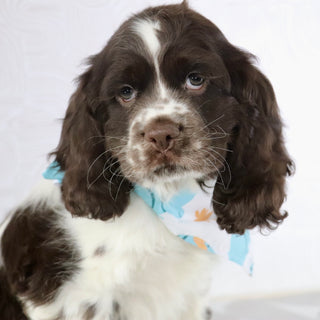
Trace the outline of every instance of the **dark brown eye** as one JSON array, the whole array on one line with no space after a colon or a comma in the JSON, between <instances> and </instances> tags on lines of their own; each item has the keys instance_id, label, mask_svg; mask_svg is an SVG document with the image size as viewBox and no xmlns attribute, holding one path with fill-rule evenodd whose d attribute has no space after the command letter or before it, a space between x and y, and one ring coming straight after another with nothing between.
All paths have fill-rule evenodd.
<instances>
[{"instance_id":1,"label":"dark brown eye","mask_svg":"<svg viewBox=\"0 0 320 320\"><path fill-rule=\"evenodd\" d=\"M205 79L199 74L197 73L190 73L187 77L186 81L186 85L185 85L187 89L194 90L199 90L203 87Z\"/></svg>"},{"instance_id":2,"label":"dark brown eye","mask_svg":"<svg viewBox=\"0 0 320 320\"><path fill-rule=\"evenodd\" d=\"M124 102L129 102L133 100L136 96L136 92L131 86L127 85L125 86L123 86L120 91L120 94L119 94L121 98Z\"/></svg>"}]
</instances>

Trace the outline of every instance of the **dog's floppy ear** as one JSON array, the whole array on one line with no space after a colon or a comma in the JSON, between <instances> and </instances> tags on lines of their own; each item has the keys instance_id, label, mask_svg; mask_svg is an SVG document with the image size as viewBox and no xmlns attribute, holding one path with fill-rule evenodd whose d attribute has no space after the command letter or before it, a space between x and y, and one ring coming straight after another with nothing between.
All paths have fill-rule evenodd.
<instances>
[{"instance_id":1,"label":"dog's floppy ear","mask_svg":"<svg viewBox=\"0 0 320 320\"><path fill-rule=\"evenodd\" d=\"M251 56L229 45L225 50L223 55L225 63L230 75L232 84L231 94L236 98L239 104L237 112L238 125L234 128L229 148L233 151L226 158L231 170L231 180L228 186L221 181L230 179L229 172L223 172L219 175L213 194L213 204L219 225L228 232L242 234L245 230L259 226L273 229L287 216L287 212L281 213L280 209L285 197L285 176L292 173L293 164L288 155L283 142L282 125L273 89L267 78L250 63Z\"/></svg>"},{"instance_id":2,"label":"dog's floppy ear","mask_svg":"<svg viewBox=\"0 0 320 320\"><path fill-rule=\"evenodd\" d=\"M105 220L117 215L121 215L127 206L129 199L130 183L122 176L117 159L113 158L108 150L104 136L104 125L108 116L106 112L108 107L107 105L100 106L103 102L99 102L99 93L102 77L96 74L95 65L99 63L99 57L95 57L91 59L92 66L79 78L78 88L71 98L64 121L60 141L57 150L53 153L65 174L62 185L62 191L63 197L66 207L73 215L90 217ZM100 109L106 110L103 115L96 113ZM108 169L112 164L112 172ZM99 70L102 75L105 70Z\"/></svg>"}]
</instances>

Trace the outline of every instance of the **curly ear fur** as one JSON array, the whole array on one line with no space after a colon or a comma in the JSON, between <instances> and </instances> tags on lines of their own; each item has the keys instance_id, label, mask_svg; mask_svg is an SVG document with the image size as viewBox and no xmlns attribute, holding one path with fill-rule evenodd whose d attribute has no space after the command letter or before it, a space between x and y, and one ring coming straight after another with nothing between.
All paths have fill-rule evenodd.
<instances>
[{"instance_id":1,"label":"curly ear fur","mask_svg":"<svg viewBox=\"0 0 320 320\"><path fill-rule=\"evenodd\" d=\"M256 226L273 229L287 216L287 212L281 213L280 209L285 197L285 176L291 174L293 165L284 147L282 133L282 125L273 89L267 78L250 63L251 56L233 47L229 47L224 53L225 63L230 75L232 84L232 95L239 101L238 114L238 124L234 129L229 148L233 150L226 158L231 170L231 181L227 188L223 187L222 179L228 180L227 172L222 172L217 181L213 195L213 204L220 227L230 233L237 233L241 234L246 230Z\"/></svg>"},{"instance_id":2,"label":"curly ear fur","mask_svg":"<svg viewBox=\"0 0 320 320\"><path fill-rule=\"evenodd\" d=\"M104 136L104 125L107 119L107 114L104 115L98 114L97 109L102 109L107 110L107 106L98 101L99 92L95 88L99 88L96 82L100 82L99 75L95 74L94 66L96 62L95 58L91 58L93 66L79 78L79 83L78 88L71 98L70 103L65 116L60 142L57 149L53 154L60 165L65 174L62 186L62 191L63 197L66 207L73 215L90 217L98 219L106 220L116 215L121 215L127 206L129 201L129 192L131 188L130 182L123 177L116 159L112 158L111 154L108 150ZM113 172L105 169L112 163Z\"/></svg>"}]
</instances>

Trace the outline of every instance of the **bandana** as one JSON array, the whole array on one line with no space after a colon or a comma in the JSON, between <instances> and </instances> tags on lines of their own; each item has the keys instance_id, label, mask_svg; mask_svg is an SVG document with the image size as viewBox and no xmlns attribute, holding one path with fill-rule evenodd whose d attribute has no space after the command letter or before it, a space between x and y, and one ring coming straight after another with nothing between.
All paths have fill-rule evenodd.
<instances>
[{"instance_id":1,"label":"bandana","mask_svg":"<svg viewBox=\"0 0 320 320\"><path fill-rule=\"evenodd\" d=\"M135 186L133 191L149 206L172 233L178 236L185 241L201 249L226 258L242 266L248 274L252 274L253 264L250 249L250 234L247 230L243 235L233 234L228 234L225 230L221 230L216 222L216 218L212 206L212 190L214 182L211 181L205 185L212 185L212 187L199 188L196 190L185 189L180 191L172 196L169 200L162 201L156 192L138 185ZM56 181L57 183L62 184L64 173L57 162L53 162L43 174L44 178Z\"/></svg>"}]
</instances>

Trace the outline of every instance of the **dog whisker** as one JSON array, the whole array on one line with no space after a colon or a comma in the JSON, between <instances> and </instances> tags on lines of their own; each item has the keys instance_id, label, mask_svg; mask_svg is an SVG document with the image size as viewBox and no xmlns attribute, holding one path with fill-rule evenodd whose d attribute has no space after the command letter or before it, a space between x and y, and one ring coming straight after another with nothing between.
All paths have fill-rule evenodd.
<instances>
[{"instance_id":1,"label":"dog whisker","mask_svg":"<svg viewBox=\"0 0 320 320\"><path fill-rule=\"evenodd\" d=\"M92 183L89 182L89 175L92 168L97 161L103 156L107 153L109 152L107 150L103 152L95 158L95 159L91 164L88 169L87 174L87 185L89 185L88 189L92 184ZM97 180L96 178L95 182Z\"/></svg>"},{"instance_id":2,"label":"dog whisker","mask_svg":"<svg viewBox=\"0 0 320 320\"><path fill-rule=\"evenodd\" d=\"M206 131L204 129L208 128L209 127L214 123L222 119L225 115L223 114L214 120L201 127L200 129L193 133L193 135L198 133L202 131Z\"/></svg>"}]
</instances>

